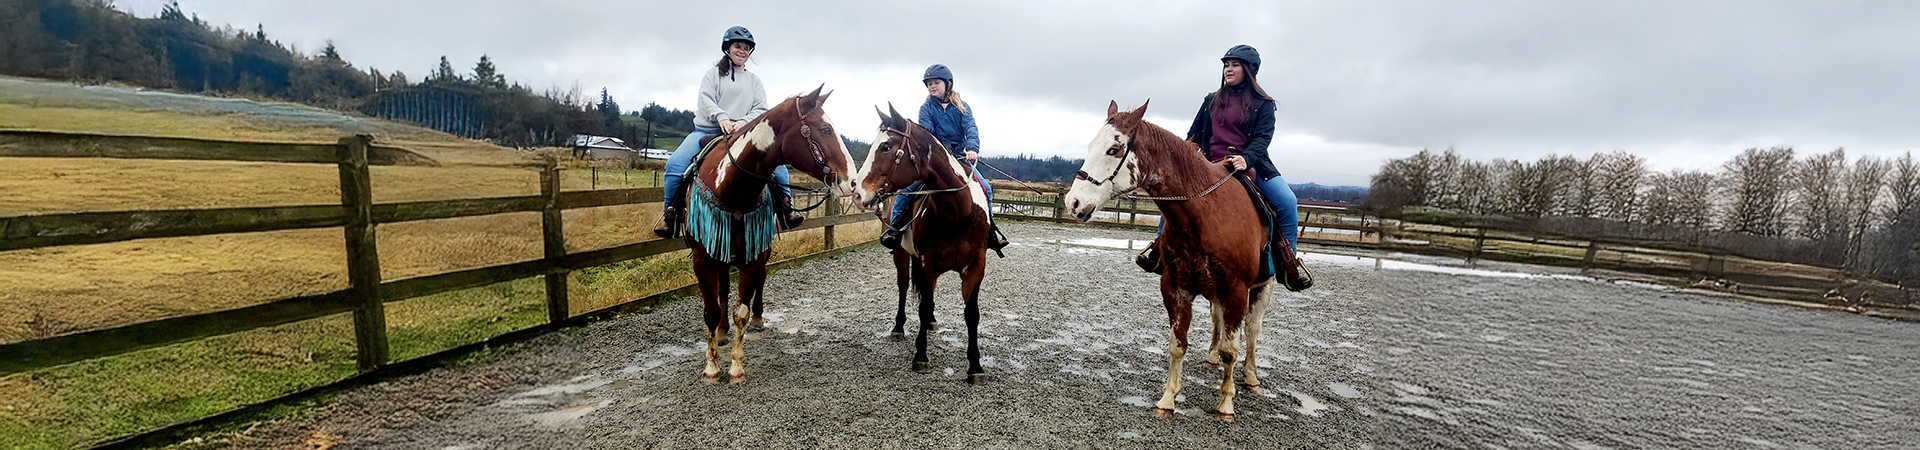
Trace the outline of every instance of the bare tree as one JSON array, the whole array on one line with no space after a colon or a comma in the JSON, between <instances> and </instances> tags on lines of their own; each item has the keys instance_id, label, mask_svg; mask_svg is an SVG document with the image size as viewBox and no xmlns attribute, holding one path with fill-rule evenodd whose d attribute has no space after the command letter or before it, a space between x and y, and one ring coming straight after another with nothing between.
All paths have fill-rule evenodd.
<instances>
[{"instance_id":1,"label":"bare tree","mask_svg":"<svg viewBox=\"0 0 1920 450\"><path fill-rule=\"evenodd\" d=\"M1784 216L1789 190L1788 181L1793 159L1793 150L1789 147L1776 147L1767 149L1749 148L1723 166L1725 173L1723 183L1731 202L1724 216L1723 224L1727 231L1765 236L1783 236L1786 231Z\"/></svg>"},{"instance_id":2,"label":"bare tree","mask_svg":"<svg viewBox=\"0 0 1920 450\"><path fill-rule=\"evenodd\" d=\"M1853 164L1852 170L1847 173L1845 180L1845 202L1841 205L1847 226L1846 233L1847 246L1845 256L1850 265L1858 267L1868 262L1859 260L1863 244L1866 240L1868 231L1875 221L1876 202L1882 197L1882 192L1891 166L1887 161L1870 157L1863 157Z\"/></svg>"},{"instance_id":3,"label":"bare tree","mask_svg":"<svg viewBox=\"0 0 1920 450\"><path fill-rule=\"evenodd\" d=\"M1647 175L1646 159L1620 150L1603 155L1597 171L1600 179L1599 198L1602 213L1599 217L1622 222L1630 222L1634 220L1633 213L1638 210L1638 197L1642 183Z\"/></svg>"},{"instance_id":4,"label":"bare tree","mask_svg":"<svg viewBox=\"0 0 1920 450\"><path fill-rule=\"evenodd\" d=\"M1492 164L1473 161L1465 161L1460 164L1457 181L1461 188L1461 209L1473 214L1488 215L1497 213L1497 195L1498 181L1495 177L1495 170Z\"/></svg>"},{"instance_id":5,"label":"bare tree","mask_svg":"<svg viewBox=\"0 0 1920 450\"><path fill-rule=\"evenodd\" d=\"M1837 240L1844 237L1846 220L1842 204L1845 200L1842 183L1846 165L1844 149L1837 149L1829 153L1810 155L1795 164L1795 170L1792 177L1797 200L1794 210L1799 221L1799 236L1816 241L1828 241Z\"/></svg>"},{"instance_id":6,"label":"bare tree","mask_svg":"<svg viewBox=\"0 0 1920 450\"><path fill-rule=\"evenodd\" d=\"M1708 224L1707 219L1710 215L1709 204L1715 180L1713 175L1700 172L1684 172L1675 170L1668 173L1657 173L1648 177L1649 190L1643 197L1641 212L1642 222L1655 225L1705 228Z\"/></svg>"}]
</instances>

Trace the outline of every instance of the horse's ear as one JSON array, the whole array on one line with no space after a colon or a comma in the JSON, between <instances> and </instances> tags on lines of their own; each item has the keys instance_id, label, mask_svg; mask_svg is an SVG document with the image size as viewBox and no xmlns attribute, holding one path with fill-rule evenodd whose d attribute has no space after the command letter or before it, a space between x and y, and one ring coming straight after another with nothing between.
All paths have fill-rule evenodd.
<instances>
[{"instance_id":1,"label":"horse's ear","mask_svg":"<svg viewBox=\"0 0 1920 450\"><path fill-rule=\"evenodd\" d=\"M826 100L830 97L833 91L829 91L826 93L821 95L817 102L818 104L823 105ZM824 87L824 84L821 86Z\"/></svg>"},{"instance_id":2,"label":"horse's ear","mask_svg":"<svg viewBox=\"0 0 1920 450\"><path fill-rule=\"evenodd\" d=\"M890 101L888 105L891 116L891 120L896 124L902 124L906 120L893 106Z\"/></svg>"},{"instance_id":3,"label":"horse's ear","mask_svg":"<svg viewBox=\"0 0 1920 450\"><path fill-rule=\"evenodd\" d=\"M888 124L890 119L886 113L886 112L880 110L876 104L874 107L877 115L881 121L882 127L886 127Z\"/></svg>"},{"instance_id":4,"label":"horse's ear","mask_svg":"<svg viewBox=\"0 0 1920 450\"><path fill-rule=\"evenodd\" d=\"M1147 110L1150 99L1148 100L1135 110L1133 113L1141 117L1144 117L1144 115Z\"/></svg>"},{"instance_id":5,"label":"horse's ear","mask_svg":"<svg viewBox=\"0 0 1920 450\"><path fill-rule=\"evenodd\" d=\"M1110 100L1110 104L1107 112L1107 116L1111 117L1118 112L1117 101Z\"/></svg>"}]
</instances>

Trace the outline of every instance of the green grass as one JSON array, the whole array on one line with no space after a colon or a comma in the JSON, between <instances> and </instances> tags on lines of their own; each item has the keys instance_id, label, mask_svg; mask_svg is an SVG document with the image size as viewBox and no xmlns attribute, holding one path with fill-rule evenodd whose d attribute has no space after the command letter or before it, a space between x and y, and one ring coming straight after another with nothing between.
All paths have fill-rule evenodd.
<instances>
[{"instance_id":1,"label":"green grass","mask_svg":"<svg viewBox=\"0 0 1920 450\"><path fill-rule=\"evenodd\" d=\"M0 449L56 449L73 448L205 416L342 379L356 372L351 315L339 315L199 340L0 378L0 388L13 397L0 401ZM546 321L544 285L537 277L387 304L390 354L394 361L415 358Z\"/></svg>"}]
</instances>

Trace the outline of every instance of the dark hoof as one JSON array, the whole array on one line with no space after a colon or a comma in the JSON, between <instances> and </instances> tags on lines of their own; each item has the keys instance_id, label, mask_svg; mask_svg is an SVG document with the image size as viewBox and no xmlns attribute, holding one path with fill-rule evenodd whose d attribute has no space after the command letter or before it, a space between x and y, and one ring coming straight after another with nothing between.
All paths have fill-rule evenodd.
<instances>
[{"instance_id":1,"label":"dark hoof","mask_svg":"<svg viewBox=\"0 0 1920 450\"><path fill-rule=\"evenodd\" d=\"M719 378L717 374L713 375L705 375L703 374L701 378L701 382L711 385L719 383Z\"/></svg>"},{"instance_id":2,"label":"dark hoof","mask_svg":"<svg viewBox=\"0 0 1920 450\"><path fill-rule=\"evenodd\" d=\"M969 374L967 380L970 385L980 385L986 383L988 379L988 375L984 373L976 373L974 374Z\"/></svg>"},{"instance_id":3,"label":"dark hoof","mask_svg":"<svg viewBox=\"0 0 1920 450\"><path fill-rule=\"evenodd\" d=\"M905 341L907 338L904 332L896 330L890 333L890 338L895 341Z\"/></svg>"},{"instance_id":4,"label":"dark hoof","mask_svg":"<svg viewBox=\"0 0 1920 450\"><path fill-rule=\"evenodd\" d=\"M912 365L912 371L920 373L928 373L931 371L930 367L930 363L926 361L915 361Z\"/></svg>"},{"instance_id":5,"label":"dark hoof","mask_svg":"<svg viewBox=\"0 0 1920 450\"><path fill-rule=\"evenodd\" d=\"M1263 386L1258 384L1245 386L1247 390L1257 395L1266 396L1272 396Z\"/></svg>"},{"instance_id":6,"label":"dark hoof","mask_svg":"<svg viewBox=\"0 0 1920 450\"><path fill-rule=\"evenodd\" d=\"M753 317L748 324L748 330L755 331L762 331L766 329L763 317Z\"/></svg>"},{"instance_id":7,"label":"dark hoof","mask_svg":"<svg viewBox=\"0 0 1920 450\"><path fill-rule=\"evenodd\" d=\"M1175 414L1173 410L1165 409L1156 407L1152 409L1152 416L1163 419L1171 419Z\"/></svg>"},{"instance_id":8,"label":"dark hoof","mask_svg":"<svg viewBox=\"0 0 1920 450\"><path fill-rule=\"evenodd\" d=\"M729 382L731 384L741 384L746 381L746 377L743 375L731 375Z\"/></svg>"},{"instance_id":9,"label":"dark hoof","mask_svg":"<svg viewBox=\"0 0 1920 450\"><path fill-rule=\"evenodd\" d=\"M1217 421L1228 423L1233 423L1235 420L1235 414L1222 414L1216 413L1214 417Z\"/></svg>"}]
</instances>

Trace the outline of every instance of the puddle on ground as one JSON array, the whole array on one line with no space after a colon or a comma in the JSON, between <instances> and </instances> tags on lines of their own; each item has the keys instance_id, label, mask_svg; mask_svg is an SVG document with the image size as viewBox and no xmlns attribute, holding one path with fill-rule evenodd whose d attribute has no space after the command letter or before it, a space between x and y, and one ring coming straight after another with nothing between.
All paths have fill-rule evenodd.
<instances>
[{"instance_id":1,"label":"puddle on ground","mask_svg":"<svg viewBox=\"0 0 1920 450\"><path fill-rule=\"evenodd\" d=\"M1056 240L1048 242L1054 244L1103 249L1124 250L1136 250L1143 249L1150 244L1151 240L1134 240L1099 238L1086 238L1070 240Z\"/></svg>"},{"instance_id":2,"label":"puddle on ground","mask_svg":"<svg viewBox=\"0 0 1920 450\"><path fill-rule=\"evenodd\" d=\"M528 415L529 418L542 427L553 428L560 427L577 420L598 409L614 403L612 399L604 399L591 403L572 406L542 413Z\"/></svg>"},{"instance_id":3,"label":"puddle on ground","mask_svg":"<svg viewBox=\"0 0 1920 450\"><path fill-rule=\"evenodd\" d=\"M540 405L553 403L547 397L558 397L578 394L610 384L613 380L592 380L593 376L589 375L574 378L567 384L540 387L515 395L511 398L501 401L499 405L506 406L529 405Z\"/></svg>"},{"instance_id":4,"label":"puddle on ground","mask_svg":"<svg viewBox=\"0 0 1920 450\"><path fill-rule=\"evenodd\" d=\"M1318 417L1330 407L1312 397L1302 393L1290 390L1284 390L1282 391L1294 397L1302 405L1294 410L1300 414L1312 417Z\"/></svg>"},{"instance_id":5,"label":"puddle on ground","mask_svg":"<svg viewBox=\"0 0 1920 450\"><path fill-rule=\"evenodd\" d=\"M1328 388L1337 395L1344 398L1353 399L1361 398L1361 394L1357 388L1348 384L1334 382L1336 383L1327 383Z\"/></svg>"},{"instance_id":6,"label":"puddle on ground","mask_svg":"<svg viewBox=\"0 0 1920 450\"><path fill-rule=\"evenodd\" d=\"M1128 396L1120 399L1120 402L1130 405L1142 407L1153 407L1154 403L1143 396Z\"/></svg>"}]
</instances>

